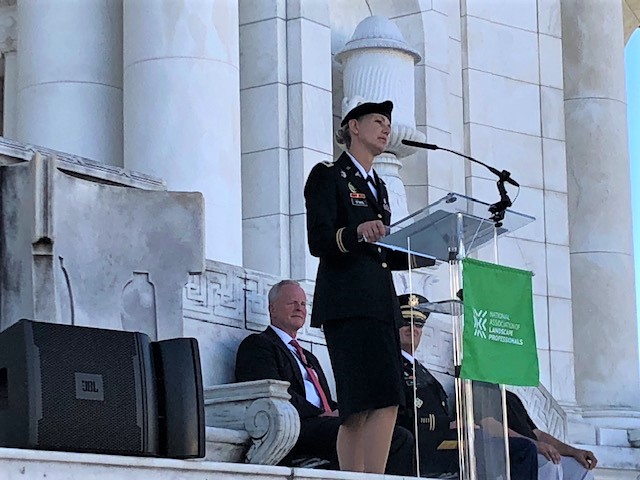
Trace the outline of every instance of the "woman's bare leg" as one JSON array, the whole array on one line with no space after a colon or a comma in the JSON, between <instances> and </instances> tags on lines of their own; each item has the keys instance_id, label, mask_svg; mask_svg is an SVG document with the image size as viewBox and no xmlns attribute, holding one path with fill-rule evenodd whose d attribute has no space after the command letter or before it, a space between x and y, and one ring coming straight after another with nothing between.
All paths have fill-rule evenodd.
<instances>
[{"instance_id":1,"label":"woman's bare leg","mask_svg":"<svg viewBox=\"0 0 640 480\"><path fill-rule=\"evenodd\" d=\"M397 406L393 406L359 413L350 416L340 427L337 440L337 451L341 470L346 471L373 473L384 473L386 465L397 414Z\"/></svg>"},{"instance_id":2,"label":"woman's bare leg","mask_svg":"<svg viewBox=\"0 0 640 480\"><path fill-rule=\"evenodd\" d=\"M370 411L362 430L363 437L366 442L364 448L364 472L369 473L384 473L388 457L397 414L398 407L394 406Z\"/></svg>"},{"instance_id":3,"label":"woman's bare leg","mask_svg":"<svg viewBox=\"0 0 640 480\"><path fill-rule=\"evenodd\" d=\"M362 428L369 412L362 412L349 416L339 428L336 446L337 450L340 468L343 471L364 472L364 445L362 432Z\"/></svg>"}]
</instances>

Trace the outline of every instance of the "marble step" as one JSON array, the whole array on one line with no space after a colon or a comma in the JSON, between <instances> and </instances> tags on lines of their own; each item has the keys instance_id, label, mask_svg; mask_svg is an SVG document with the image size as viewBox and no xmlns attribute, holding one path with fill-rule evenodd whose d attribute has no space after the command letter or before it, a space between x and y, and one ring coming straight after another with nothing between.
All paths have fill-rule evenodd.
<instances>
[{"instance_id":1,"label":"marble step","mask_svg":"<svg viewBox=\"0 0 640 480\"><path fill-rule=\"evenodd\" d=\"M366 475L350 472L343 472L233 463L227 463L196 460L182 460L76 453L0 448L0 480L175 480L363 480L407 480L411 477L383 475Z\"/></svg>"}]
</instances>

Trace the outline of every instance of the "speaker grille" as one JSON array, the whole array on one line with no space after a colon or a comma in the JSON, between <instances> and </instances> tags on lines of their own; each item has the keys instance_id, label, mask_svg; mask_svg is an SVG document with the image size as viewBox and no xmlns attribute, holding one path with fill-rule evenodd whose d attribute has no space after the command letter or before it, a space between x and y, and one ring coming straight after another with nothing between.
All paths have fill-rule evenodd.
<instances>
[{"instance_id":1,"label":"speaker grille","mask_svg":"<svg viewBox=\"0 0 640 480\"><path fill-rule=\"evenodd\" d=\"M140 382L138 352L135 334L119 331L84 329L80 332L76 327L38 323L33 323L34 343L39 350L41 373L41 416L38 422L38 448L83 451L101 451L107 453L130 452L143 452L145 441L141 421L143 417L142 406L137 401L136 378ZM77 398L76 373L102 376L102 400ZM89 384L89 389L97 389L98 384Z\"/></svg>"}]
</instances>

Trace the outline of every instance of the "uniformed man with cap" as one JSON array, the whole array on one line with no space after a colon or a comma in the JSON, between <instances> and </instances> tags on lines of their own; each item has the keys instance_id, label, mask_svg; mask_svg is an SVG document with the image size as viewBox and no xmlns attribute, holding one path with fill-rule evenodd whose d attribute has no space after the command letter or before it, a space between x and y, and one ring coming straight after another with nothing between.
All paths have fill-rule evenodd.
<instances>
[{"instance_id":1,"label":"uniformed man with cap","mask_svg":"<svg viewBox=\"0 0 640 480\"><path fill-rule=\"evenodd\" d=\"M383 474L398 406L404 404L398 332L401 316L390 270L408 269L409 262L406 254L389 250L373 243L384 237L391 222L391 212L386 186L373 167L374 158L384 152L391 136L392 101L373 102L357 97L344 101L343 118L336 139L348 149L334 162L320 163L312 169L305 185L308 243L311 254L319 258L311 325L315 327L323 326L335 378L338 403L342 423L338 437L337 447L341 470Z\"/></svg>"},{"instance_id":2,"label":"uniformed man with cap","mask_svg":"<svg viewBox=\"0 0 640 480\"><path fill-rule=\"evenodd\" d=\"M448 404L448 397L441 383L413 356L420 343L423 329L429 314L416 309L417 305L429 302L424 296L412 293L398 296L404 324L399 330L402 350L404 388L407 399L407 406L399 411L398 424L410 430L415 430L414 410L417 414L417 429L420 469L421 476L434 477L450 474L452 478L456 478L459 467L456 425ZM524 438L509 438L511 478L521 480L534 480L538 479L536 447ZM476 452L478 479L485 479L488 470L500 468L487 466L492 462L500 463L500 456L486 455ZM494 438L479 429L476 434L476 440L488 449L504 449L503 438ZM415 388L415 410L414 407L414 386Z\"/></svg>"},{"instance_id":3,"label":"uniformed man with cap","mask_svg":"<svg viewBox=\"0 0 640 480\"><path fill-rule=\"evenodd\" d=\"M429 302L424 296L413 293L400 295L399 300L404 323L399 331L402 353L404 387L407 399L407 406L399 412L398 423L413 431L414 427L414 384L416 391L415 407L417 412L421 475L453 473L458 471L458 452L457 448L438 449L444 440L457 441L457 434L454 421L449 409L448 397L441 383L419 362L414 359L413 354L420 344L423 329L429 314L415 309L419 304Z\"/></svg>"}]
</instances>

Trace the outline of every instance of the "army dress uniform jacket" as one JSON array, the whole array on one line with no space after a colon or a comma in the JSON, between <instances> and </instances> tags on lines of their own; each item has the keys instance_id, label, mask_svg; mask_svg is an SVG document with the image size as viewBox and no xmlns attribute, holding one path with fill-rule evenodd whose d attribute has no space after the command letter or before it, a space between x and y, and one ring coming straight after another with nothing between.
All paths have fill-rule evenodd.
<instances>
[{"instance_id":1,"label":"army dress uniform jacket","mask_svg":"<svg viewBox=\"0 0 640 480\"><path fill-rule=\"evenodd\" d=\"M457 440L457 431L450 428L450 424L453 419L449 414L448 397L439 381L419 362L415 360L415 379L413 371L413 365L403 356L403 377L407 407L398 411L397 424L414 431L413 386L415 380L416 388L416 399L418 422L418 440L420 451L421 473L440 473L457 471L458 454L457 449L449 450L438 450L438 446L445 440Z\"/></svg>"},{"instance_id":2,"label":"army dress uniform jacket","mask_svg":"<svg viewBox=\"0 0 640 480\"><path fill-rule=\"evenodd\" d=\"M407 408L398 413L398 420L400 424L413 431L413 385L416 381L416 399L419 434L421 442L425 441L425 445L431 451L436 450L442 441L449 438L454 433L452 439L455 439L456 431L450 429L450 423L454 420L449 413L448 396L439 381L419 362L415 360L415 380L413 372L413 365L403 356L403 378L407 401Z\"/></svg>"},{"instance_id":3,"label":"army dress uniform jacket","mask_svg":"<svg viewBox=\"0 0 640 480\"><path fill-rule=\"evenodd\" d=\"M357 227L365 221L380 220L387 226L391 223L391 213L385 184L372 169L377 188L378 200L374 196L366 181L349 156L344 152L336 161L319 163L312 170L307 180L304 193L306 202L308 243L311 254L320 259L317 275L311 323L313 327L319 327L327 320L355 317L393 318L399 327L402 323L399 306L392 280L391 270L407 270L409 263L407 254L358 240ZM412 257L412 267L424 266L430 263L421 258Z\"/></svg>"}]
</instances>

